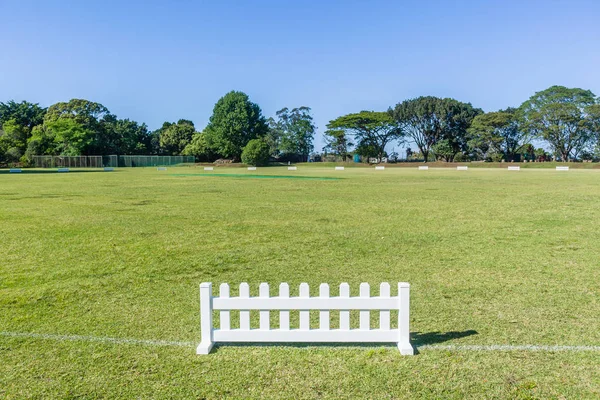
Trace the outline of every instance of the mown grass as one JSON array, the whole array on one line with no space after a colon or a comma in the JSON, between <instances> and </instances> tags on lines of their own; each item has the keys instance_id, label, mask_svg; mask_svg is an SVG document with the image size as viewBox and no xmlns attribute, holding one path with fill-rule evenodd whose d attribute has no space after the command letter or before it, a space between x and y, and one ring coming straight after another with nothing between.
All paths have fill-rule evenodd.
<instances>
[{"instance_id":1,"label":"mown grass","mask_svg":"<svg viewBox=\"0 0 600 400\"><path fill-rule=\"evenodd\" d=\"M360 282L411 282L411 329L414 346L475 344L600 345L600 229L600 176L596 171L470 170L352 169L344 171L299 167L298 172L276 167L254 172L227 168L226 173L341 178L336 180L298 179L253 179L231 176L205 178L200 168L136 169L88 173L0 175L0 332L0 398L30 398L249 398L597 398L600 394L600 352L483 352L449 351L423 347L416 357L403 357L392 347L276 346L221 346L209 356L196 356L194 346L199 341L198 284L203 281L251 284L251 294L257 294L259 282L290 282L293 295L302 281L311 284L311 294L317 294L318 284L349 282L354 295ZM11 332L127 338L189 342L189 346L158 346L56 340L7 336Z\"/></svg>"}]
</instances>

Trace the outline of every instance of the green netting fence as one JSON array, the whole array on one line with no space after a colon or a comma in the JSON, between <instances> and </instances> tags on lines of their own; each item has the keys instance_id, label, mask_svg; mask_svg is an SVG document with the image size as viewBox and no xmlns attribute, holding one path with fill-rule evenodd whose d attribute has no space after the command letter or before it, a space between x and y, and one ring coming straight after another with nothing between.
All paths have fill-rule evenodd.
<instances>
[{"instance_id":1,"label":"green netting fence","mask_svg":"<svg viewBox=\"0 0 600 400\"><path fill-rule=\"evenodd\" d=\"M134 155L110 155L108 156L33 156L33 163L36 168L58 168L62 167L75 168L131 167L146 167L187 165L194 164L195 160L193 156L176 156Z\"/></svg>"}]
</instances>

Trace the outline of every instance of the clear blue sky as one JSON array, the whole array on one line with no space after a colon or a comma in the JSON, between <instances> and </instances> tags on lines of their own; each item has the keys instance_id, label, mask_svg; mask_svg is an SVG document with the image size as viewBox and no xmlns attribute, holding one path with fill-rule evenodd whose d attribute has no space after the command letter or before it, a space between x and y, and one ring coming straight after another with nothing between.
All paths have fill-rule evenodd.
<instances>
[{"instance_id":1,"label":"clear blue sky","mask_svg":"<svg viewBox=\"0 0 600 400\"><path fill-rule=\"evenodd\" d=\"M535 92L555 84L590 89L600 96L600 1L507 0L439 1L264 1L260 0L168 1L58 1L0 0L0 101L27 100L46 106L73 98L83 98L102 103L120 117L147 123L154 130L164 122L184 118L193 120L199 130L205 127L215 102L230 89L242 90L260 105L267 118L283 107L311 106L320 135L329 120L341 115L362 110L384 110L404 99L424 95L452 97L488 111L518 105ZM316 148L320 150L323 142L317 139Z\"/></svg>"}]
</instances>

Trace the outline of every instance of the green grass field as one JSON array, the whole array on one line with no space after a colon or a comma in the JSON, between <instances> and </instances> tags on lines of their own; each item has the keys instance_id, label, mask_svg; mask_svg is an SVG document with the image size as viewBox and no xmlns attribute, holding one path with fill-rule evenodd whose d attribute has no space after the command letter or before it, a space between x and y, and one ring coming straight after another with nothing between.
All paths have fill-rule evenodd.
<instances>
[{"instance_id":1,"label":"green grass field","mask_svg":"<svg viewBox=\"0 0 600 400\"><path fill-rule=\"evenodd\" d=\"M95 172L0 174L0 398L474 398L599 398L600 390L600 171L579 171L479 169L466 171L396 168L383 171L354 168L343 171L303 166L293 173L282 167L252 171L218 167L212 175L199 168L123 169L111 173ZM201 281L251 284L251 294L257 295L259 282L289 282L294 296L300 282L308 282L316 296L319 283L349 282L354 296L360 282L411 282L411 333L417 356L401 356L393 346L220 346L209 357L194 354L200 338L198 288ZM492 345L597 346L586 348L492 350Z\"/></svg>"}]
</instances>

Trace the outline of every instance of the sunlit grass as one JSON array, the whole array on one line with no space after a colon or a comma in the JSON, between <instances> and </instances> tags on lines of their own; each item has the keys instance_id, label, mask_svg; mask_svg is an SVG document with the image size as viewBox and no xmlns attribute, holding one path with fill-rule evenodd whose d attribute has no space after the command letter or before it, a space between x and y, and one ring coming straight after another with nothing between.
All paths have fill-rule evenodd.
<instances>
[{"instance_id":1,"label":"sunlit grass","mask_svg":"<svg viewBox=\"0 0 600 400\"><path fill-rule=\"evenodd\" d=\"M301 282L308 282L315 296L320 282L330 283L334 296L340 282L349 282L354 295L360 282L369 282L375 289L381 281L411 282L411 330L414 344L487 344L600 345L600 229L600 173L593 171L428 170L415 169L348 169L344 171L304 166L288 172L286 167L251 170L226 168L204 173L201 168L135 169L88 173L0 175L0 331L199 342L198 286L201 281L229 282L235 296L239 282L250 282L252 295L257 295L259 282L290 282L292 296ZM97 343L0 336L0 397L107 397L159 398L178 397L368 398L596 397L600 395L600 353L538 352L453 352L425 349L416 357L401 357L395 348L279 347L232 346L219 348L210 356L196 356L193 348ZM276 176L341 179L281 179ZM196 175L223 174L223 180ZM275 179L245 178L253 174Z\"/></svg>"}]
</instances>

